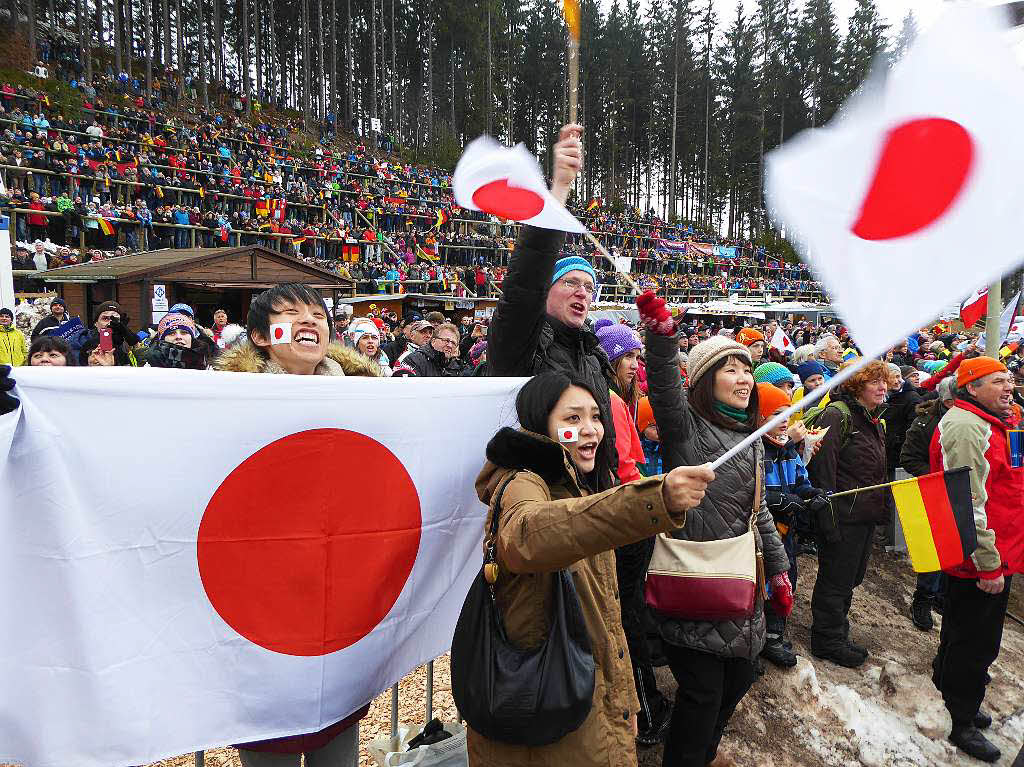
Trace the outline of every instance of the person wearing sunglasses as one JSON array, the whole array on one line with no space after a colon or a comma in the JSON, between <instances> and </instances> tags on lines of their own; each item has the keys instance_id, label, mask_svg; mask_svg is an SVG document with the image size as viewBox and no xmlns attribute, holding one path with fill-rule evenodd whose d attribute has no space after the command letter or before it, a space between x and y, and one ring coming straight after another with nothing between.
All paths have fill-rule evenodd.
<instances>
[{"instance_id":1,"label":"person wearing sunglasses","mask_svg":"<svg viewBox=\"0 0 1024 767\"><path fill-rule=\"evenodd\" d=\"M457 326L448 322L437 325L432 337L423 345L405 355L394 367L394 377L424 376L429 377L452 377L464 375L465 367L459 357L460 332Z\"/></svg>"}]
</instances>

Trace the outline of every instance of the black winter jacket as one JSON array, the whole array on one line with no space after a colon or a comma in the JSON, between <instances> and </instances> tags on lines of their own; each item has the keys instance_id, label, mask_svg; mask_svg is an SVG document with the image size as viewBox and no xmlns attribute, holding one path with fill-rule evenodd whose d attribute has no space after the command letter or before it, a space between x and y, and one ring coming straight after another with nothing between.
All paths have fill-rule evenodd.
<instances>
[{"instance_id":1,"label":"black winter jacket","mask_svg":"<svg viewBox=\"0 0 1024 767\"><path fill-rule=\"evenodd\" d=\"M910 474L916 477L930 473L930 442L939 422L948 410L944 403L938 398L919 405L916 410L917 416L908 428L899 459L899 465Z\"/></svg>"},{"instance_id":2,"label":"black winter jacket","mask_svg":"<svg viewBox=\"0 0 1024 767\"><path fill-rule=\"evenodd\" d=\"M908 382L904 382L903 388L891 395L887 403L881 411L881 418L887 423L885 432L887 453L887 466L892 469L899 465L900 456L907 431L915 417L917 406L923 401L919 392Z\"/></svg>"},{"instance_id":3,"label":"black winter jacket","mask_svg":"<svg viewBox=\"0 0 1024 767\"><path fill-rule=\"evenodd\" d=\"M649 399L659 430L665 473L680 465L696 465L711 461L742 440L748 432L729 429L709 422L693 411L681 383L678 361L678 341L676 337L658 335L647 332L646 343ZM732 538L746 533L754 508L756 476L763 472L763 443L758 441L716 470L716 477L699 506L689 511L684 527L670 533L674 538L703 542ZM663 639L672 644L727 657L754 659L764 646L765 624L762 599L759 595L754 615L747 619L717 622L679 620L656 613ZM767 579L790 568L789 560L762 493L755 521L757 549L762 552Z\"/></svg>"},{"instance_id":4,"label":"black winter jacket","mask_svg":"<svg viewBox=\"0 0 1024 767\"><path fill-rule=\"evenodd\" d=\"M595 335L589 327L571 328L546 314L546 298L564 237L564 232L523 226L502 287L503 292L489 326L487 352L488 376L532 376L549 370L576 374L589 383L595 392L611 454L615 454L615 440L609 392L614 376L611 366Z\"/></svg>"},{"instance_id":5,"label":"black winter jacket","mask_svg":"<svg viewBox=\"0 0 1024 767\"><path fill-rule=\"evenodd\" d=\"M869 414L859 401L844 394L838 394L832 402L844 401L850 410L848 432L844 434L842 411L830 403L819 417L815 427L829 427L818 452L809 463L808 468L811 484L830 493L884 483L888 480L887 473L885 435L879 419ZM841 524L883 524L889 522L892 497L888 487L834 499L832 503L836 518Z\"/></svg>"},{"instance_id":6,"label":"black winter jacket","mask_svg":"<svg viewBox=\"0 0 1024 767\"><path fill-rule=\"evenodd\" d=\"M411 376L430 377L454 377L463 375L465 366L458 358L448 359L443 352L439 352L428 344L407 354L401 362L394 365L394 377L407 377Z\"/></svg>"}]
</instances>

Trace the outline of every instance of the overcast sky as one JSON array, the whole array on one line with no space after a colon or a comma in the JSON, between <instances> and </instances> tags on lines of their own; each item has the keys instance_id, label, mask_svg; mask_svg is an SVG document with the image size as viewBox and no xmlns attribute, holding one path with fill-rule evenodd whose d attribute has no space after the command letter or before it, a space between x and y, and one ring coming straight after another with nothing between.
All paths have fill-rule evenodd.
<instances>
[{"instance_id":1,"label":"overcast sky","mask_svg":"<svg viewBox=\"0 0 1024 767\"><path fill-rule=\"evenodd\" d=\"M875 0L879 11L891 28L890 35L896 35L908 11L913 11L920 27L925 26L937 16L946 0ZM737 2L743 2L745 11L751 15L756 8L756 0L714 0L716 11L720 24L729 22L734 17ZM856 0L832 0L841 31L845 34L848 20L856 4ZM606 11L612 5L612 0L601 0L602 6Z\"/></svg>"}]
</instances>

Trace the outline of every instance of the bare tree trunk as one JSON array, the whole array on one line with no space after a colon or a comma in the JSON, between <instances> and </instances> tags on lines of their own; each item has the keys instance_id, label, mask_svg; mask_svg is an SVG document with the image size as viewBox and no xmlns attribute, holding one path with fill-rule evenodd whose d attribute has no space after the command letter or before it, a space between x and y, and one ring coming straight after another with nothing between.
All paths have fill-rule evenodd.
<instances>
[{"instance_id":1,"label":"bare tree trunk","mask_svg":"<svg viewBox=\"0 0 1024 767\"><path fill-rule=\"evenodd\" d=\"M317 40L318 59L319 69L324 73L324 77L318 78L318 85L317 90L319 106L317 114L321 120L326 115L327 109L327 89L329 85L328 70L325 63L324 52L324 39L325 35L324 24L325 17L323 9L323 0L317 0L318 5L317 22L318 31Z\"/></svg>"},{"instance_id":2,"label":"bare tree trunk","mask_svg":"<svg viewBox=\"0 0 1024 767\"><path fill-rule=\"evenodd\" d=\"M82 63L84 67L87 80L91 80L91 60L90 52L91 46L89 42L85 37L85 25L83 4L83 0L75 0L75 14L76 32L79 44L79 59Z\"/></svg>"},{"instance_id":3,"label":"bare tree trunk","mask_svg":"<svg viewBox=\"0 0 1024 767\"><path fill-rule=\"evenodd\" d=\"M455 118L456 111L455 102L456 98L455 93L455 48L454 35L452 31L450 38L451 42L451 46L449 54L450 62L450 123L453 134L457 131L455 129L456 117Z\"/></svg>"},{"instance_id":4,"label":"bare tree trunk","mask_svg":"<svg viewBox=\"0 0 1024 767\"><path fill-rule=\"evenodd\" d=\"M397 141L401 144L400 105L400 98L401 90L396 62L397 30L395 20L395 0L391 0L390 14L391 28L391 68L392 76L391 80L392 94L392 110L393 114L392 125L392 131Z\"/></svg>"},{"instance_id":5,"label":"bare tree trunk","mask_svg":"<svg viewBox=\"0 0 1024 767\"><path fill-rule=\"evenodd\" d=\"M671 156L669 172L669 186L667 192L667 202L666 221L671 221L676 209L676 174L677 166L676 153L678 106L679 51L679 27L680 23L679 12L679 4L678 0L676 4L675 24L676 34L674 54L673 97L672 101L673 107L671 134Z\"/></svg>"},{"instance_id":6,"label":"bare tree trunk","mask_svg":"<svg viewBox=\"0 0 1024 767\"><path fill-rule=\"evenodd\" d=\"M427 76L425 85L427 90L427 123L425 127L425 143L429 146L433 146L434 134L434 110L433 83L433 58L432 54L433 42L434 21L432 15L428 24L427 47Z\"/></svg>"},{"instance_id":7,"label":"bare tree trunk","mask_svg":"<svg viewBox=\"0 0 1024 767\"><path fill-rule=\"evenodd\" d=\"M213 80L218 83L223 87L224 76L223 57L223 51L225 43L223 28L223 14L221 4L221 0L212 0L212 5L213 29L215 44L213 45L214 61Z\"/></svg>"},{"instance_id":8,"label":"bare tree trunk","mask_svg":"<svg viewBox=\"0 0 1024 767\"><path fill-rule=\"evenodd\" d=\"M104 30L103 7L102 0L95 0L95 24L97 43L102 52L104 44Z\"/></svg>"},{"instance_id":9,"label":"bare tree trunk","mask_svg":"<svg viewBox=\"0 0 1024 767\"><path fill-rule=\"evenodd\" d=\"M36 49L36 0L28 0L29 30L29 53L32 57L32 66L35 67L36 63L39 59L39 53Z\"/></svg>"},{"instance_id":10,"label":"bare tree trunk","mask_svg":"<svg viewBox=\"0 0 1024 767\"><path fill-rule=\"evenodd\" d=\"M125 24L123 33L126 62L126 72L131 79L133 70L133 54L134 44L133 19L132 0L127 0L124 5L125 17Z\"/></svg>"},{"instance_id":11,"label":"bare tree trunk","mask_svg":"<svg viewBox=\"0 0 1024 767\"><path fill-rule=\"evenodd\" d=\"M350 128L354 113L353 93L354 87L353 64L352 33L352 23L351 0L346 0L346 51L345 58L346 80L346 128Z\"/></svg>"},{"instance_id":12,"label":"bare tree trunk","mask_svg":"<svg viewBox=\"0 0 1024 767\"><path fill-rule=\"evenodd\" d=\"M253 27L255 31L255 97L257 101L263 102L264 98L263 89L263 75L264 47L262 25L263 27L263 15L260 2L256 2L253 8L254 20Z\"/></svg>"},{"instance_id":13,"label":"bare tree trunk","mask_svg":"<svg viewBox=\"0 0 1024 767\"><path fill-rule=\"evenodd\" d=\"M122 53L123 49L122 22L123 11L122 0L114 0L113 4L114 22L114 59L115 77L119 76L123 69Z\"/></svg>"},{"instance_id":14,"label":"bare tree trunk","mask_svg":"<svg viewBox=\"0 0 1024 767\"><path fill-rule=\"evenodd\" d=\"M486 130L488 134L492 134L492 109L493 105L492 88L492 42L491 19L491 5L488 1L487 8L487 71L486 94L487 101L486 110Z\"/></svg>"},{"instance_id":15,"label":"bare tree trunk","mask_svg":"<svg viewBox=\"0 0 1024 767\"><path fill-rule=\"evenodd\" d=\"M378 71L377 68L377 14L376 12L377 0L370 0L371 12L370 26L371 30L370 39L371 63L371 71L369 101L371 124L373 119L378 117L377 84Z\"/></svg>"},{"instance_id":16,"label":"bare tree trunk","mask_svg":"<svg viewBox=\"0 0 1024 767\"><path fill-rule=\"evenodd\" d=\"M277 58L278 48L278 42L276 26L276 14L274 0L269 0L267 19L267 32L269 42L267 68L268 89L272 101L277 93L277 82L280 75L279 59Z\"/></svg>"},{"instance_id":17,"label":"bare tree trunk","mask_svg":"<svg viewBox=\"0 0 1024 767\"><path fill-rule=\"evenodd\" d=\"M185 47L183 35L184 27L182 20L183 15L182 6L182 0L176 0L176 16L175 21L177 52L176 67L178 78L178 94L180 99L183 96L185 83L185 64L184 53Z\"/></svg>"},{"instance_id":18,"label":"bare tree trunk","mask_svg":"<svg viewBox=\"0 0 1024 767\"><path fill-rule=\"evenodd\" d=\"M56 14L54 0L48 0L48 21L52 29L57 29L59 26Z\"/></svg>"},{"instance_id":19,"label":"bare tree trunk","mask_svg":"<svg viewBox=\"0 0 1024 767\"><path fill-rule=\"evenodd\" d=\"M512 13L510 8L509 18L508 37L508 55L506 85L506 91L507 133L506 140L510 145L513 141L513 123L514 103L512 85L513 57L514 43L514 34Z\"/></svg>"},{"instance_id":20,"label":"bare tree trunk","mask_svg":"<svg viewBox=\"0 0 1024 767\"><path fill-rule=\"evenodd\" d=\"M152 99L152 72L153 56L151 14L151 0L142 0L144 18L145 32L144 42L145 46L145 86L147 99Z\"/></svg>"},{"instance_id":21,"label":"bare tree trunk","mask_svg":"<svg viewBox=\"0 0 1024 767\"><path fill-rule=\"evenodd\" d=\"M302 37L302 49L301 53L302 61L302 109L304 123L308 130L311 106L310 99L311 81L310 77L309 56L310 52L309 43L310 27L309 0L300 0L302 4L301 15L303 32Z\"/></svg>"},{"instance_id":22,"label":"bare tree trunk","mask_svg":"<svg viewBox=\"0 0 1024 767\"><path fill-rule=\"evenodd\" d=\"M328 39L330 64L328 72L329 76L328 83L329 91L328 110L334 117L336 129L338 120L338 72L337 41L337 15L336 0L330 0L329 13L329 23L330 27Z\"/></svg>"},{"instance_id":23,"label":"bare tree trunk","mask_svg":"<svg viewBox=\"0 0 1024 767\"><path fill-rule=\"evenodd\" d=\"M165 73L171 69L172 63L172 53L170 23L170 8L171 0L162 0L164 41L163 48L163 64L165 69Z\"/></svg>"},{"instance_id":24,"label":"bare tree trunk","mask_svg":"<svg viewBox=\"0 0 1024 767\"><path fill-rule=\"evenodd\" d=\"M199 58L199 67L200 89L202 102L205 109L209 109L208 80L206 16L204 6L205 0L196 0Z\"/></svg>"},{"instance_id":25,"label":"bare tree trunk","mask_svg":"<svg viewBox=\"0 0 1024 767\"><path fill-rule=\"evenodd\" d=\"M246 103L245 108L247 113L251 113L251 106L252 98L250 78L250 34L249 11L249 0L242 0L242 34L243 42L242 59L243 79L243 92L246 98Z\"/></svg>"}]
</instances>

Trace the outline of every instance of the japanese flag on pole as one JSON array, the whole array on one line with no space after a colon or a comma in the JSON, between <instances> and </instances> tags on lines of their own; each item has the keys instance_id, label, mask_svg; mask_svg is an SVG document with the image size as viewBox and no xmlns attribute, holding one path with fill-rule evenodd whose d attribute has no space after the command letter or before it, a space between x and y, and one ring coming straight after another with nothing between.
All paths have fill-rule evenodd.
<instances>
[{"instance_id":1,"label":"japanese flag on pole","mask_svg":"<svg viewBox=\"0 0 1024 767\"><path fill-rule=\"evenodd\" d=\"M774 333L770 341L770 347L776 349L781 353L786 354L794 352L794 346L791 340L780 325Z\"/></svg>"},{"instance_id":2,"label":"japanese flag on pole","mask_svg":"<svg viewBox=\"0 0 1024 767\"><path fill-rule=\"evenodd\" d=\"M458 205L471 210L481 211L537 227L583 233L586 229L548 190L536 160L521 142L512 148L505 147L486 135L476 139L467 146L455 169L452 181L455 200Z\"/></svg>"},{"instance_id":3,"label":"japanese flag on pole","mask_svg":"<svg viewBox=\"0 0 1024 767\"><path fill-rule=\"evenodd\" d=\"M1024 76L1006 39L1007 24L1001 10L964 5L952 7L920 37L882 83L870 79L831 124L796 137L768 156L766 189L770 210L787 235L798 241L806 257L828 289L858 344L869 357L936 317L943 308L962 299L965 284L991 283L1021 259L1017 246L1021 206L1024 202L1024 152L1020 151L1020 127L1024 122Z\"/></svg>"},{"instance_id":4,"label":"japanese flag on pole","mask_svg":"<svg viewBox=\"0 0 1024 767\"><path fill-rule=\"evenodd\" d=\"M473 489L489 437L512 418L517 379L468 379L455 396L443 379L414 379L395 386L378 379L185 371L19 367L16 411L0 417L0 593L4 630L0 651L0 761L34 767L107 767L147 763L205 748L319 730L351 714L416 666L446 651L469 584L480 567L484 509Z\"/></svg>"}]
</instances>

